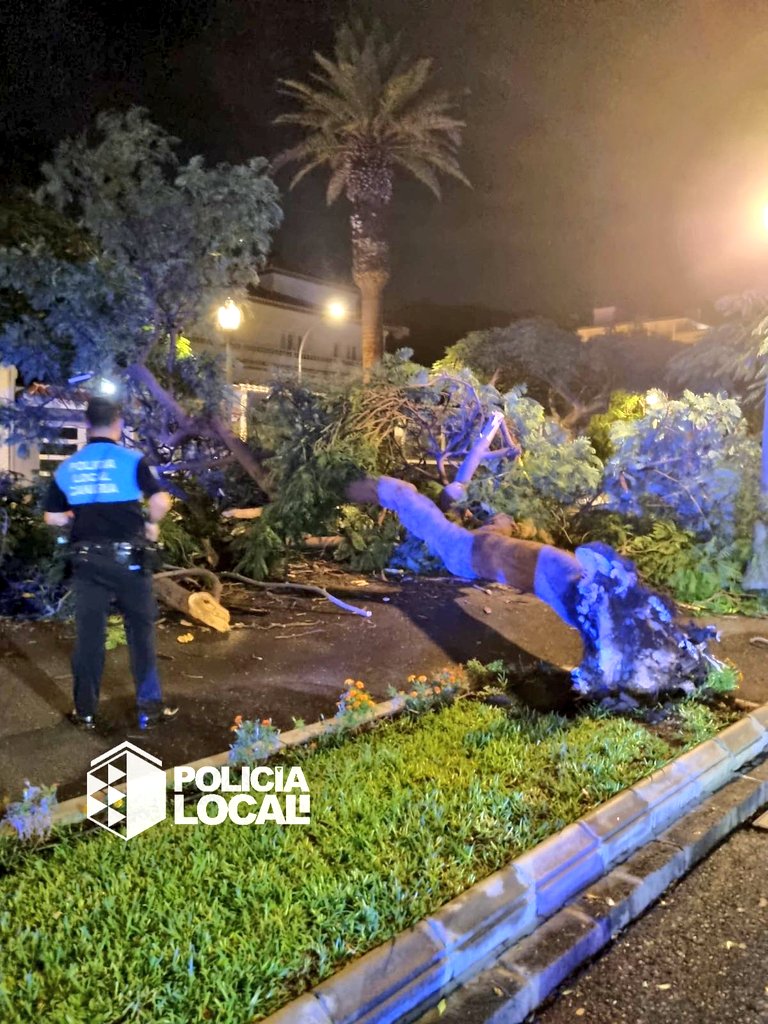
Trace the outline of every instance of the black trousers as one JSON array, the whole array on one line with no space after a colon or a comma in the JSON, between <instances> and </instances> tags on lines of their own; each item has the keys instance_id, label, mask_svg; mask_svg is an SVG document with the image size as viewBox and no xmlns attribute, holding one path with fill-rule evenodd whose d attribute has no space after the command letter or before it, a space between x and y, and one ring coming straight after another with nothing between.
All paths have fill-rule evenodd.
<instances>
[{"instance_id":1,"label":"black trousers","mask_svg":"<svg viewBox=\"0 0 768 1024\"><path fill-rule=\"evenodd\" d=\"M137 705L140 712L156 712L163 703L157 670L155 644L156 605L152 592L152 573L119 564L108 554L90 552L74 555L73 567L76 631L76 642L72 660L75 710L82 716L94 715L97 710L105 657L106 630L111 600L115 600L124 619Z\"/></svg>"}]
</instances>

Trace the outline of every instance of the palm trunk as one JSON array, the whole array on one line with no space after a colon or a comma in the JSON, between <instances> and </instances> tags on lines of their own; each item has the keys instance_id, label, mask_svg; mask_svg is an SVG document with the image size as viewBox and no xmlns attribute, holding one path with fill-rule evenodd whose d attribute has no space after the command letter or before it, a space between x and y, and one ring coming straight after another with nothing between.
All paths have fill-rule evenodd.
<instances>
[{"instance_id":1,"label":"palm trunk","mask_svg":"<svg viewBox=\"0 0 768 1024\"><path fill-rule=\"evenodd\" d=\"M359 274L356 282L361 294L361 327L362 367L364 378L369 377L371 370L383 357L383 293L385 281L375 273Z\"/></svg>"},{"instance_id":2,"label":"palm trunk","mask_svg":"<svg viewBox=\"0 0 768 1024\"><path fill-rule=\"evenodd\" d=\"M389 246L385 236L384 223L385 203L356 202L351 219L353 258L353 278L361 294L362 366L364 377L368 379L371 369L382 359L384 348L383 321L383 291L389 279Z\"/></svg>"}]
</instances>

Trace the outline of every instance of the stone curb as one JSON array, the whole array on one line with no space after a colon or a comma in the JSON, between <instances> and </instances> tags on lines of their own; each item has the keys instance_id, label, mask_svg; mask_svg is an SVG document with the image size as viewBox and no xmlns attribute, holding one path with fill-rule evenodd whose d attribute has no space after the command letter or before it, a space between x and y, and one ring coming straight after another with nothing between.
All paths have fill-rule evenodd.
<instances>
[{"instance_id":1,"label":"stone curb","mask_svg":"<svg viewBox=\"0 0 768 1024\"><path fill-rule=\"evenodd\" d=\"M464 1024L473 1019L502 1024L521 1023L575 968L588 959L734 828L768 801L768 761L749 776L735 778L742 767L768 750L768 703L562 830L448 903L420 923L373 950L265 1020L264 1024L407 1024L461 985L455 1013L450 1008L434 1020L446 1024ZM469 1016L482 1009L488 1016Z\"/></svg>"},{"instance_id":2,"label":"stone curb","mask_svg":"<svg viewBox=\"0 0 768 1024\"><path fill-rule=\"evenodd\" d=\"M439 1015L433 1010L420 1019L423 1024L521 1024L555 989L643 912L734 829L752 817L768 800L768 761L764 761L748 774L738 776L625 861L526 937L504 952L496 962L457 991Z\"/></svg>"},{"instance_id":3,"label":"stone curb","mask_svg":"<svg viewBox=\"0 0 768 1024\"><path fill-rule=\"evenodd\" d=\"M333 719L327 719L281 733L279 741L271 757L279 755L281 751L305 745L336 728L338 723ZM86 819L86 796L82 795L59 803L53 811L52 820L55 827L77 824ZM399 696L376 704L371 717L368 721L373 722L396 716L403 708L403 699ZM176 767L190 767L196 770L203 767L223 767L229 763L229 750ZM175 766L165 771L167 788L172 790ZM125 792L124 785L117 784L115 788Z\"/></svg>"}]
</instances>

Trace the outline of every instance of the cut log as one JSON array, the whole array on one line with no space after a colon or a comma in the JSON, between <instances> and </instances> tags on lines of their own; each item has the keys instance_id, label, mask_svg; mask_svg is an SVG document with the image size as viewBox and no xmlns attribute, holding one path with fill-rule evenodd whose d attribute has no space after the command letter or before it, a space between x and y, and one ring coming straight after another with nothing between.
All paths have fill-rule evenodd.
<instances>
[{"instance_id":1,"label":"cut log","mask_svg":"<svg viewBox=\"0 0 768 1024\"><path fill-rule=\"evenodd\" d=\"M153 590L157 599L167 606L219 632L228 632L230 628L230 612L219 603L222 586L220 580L210 571L203 569L191 569L189 570L178 570L156 574L153 580ZM189 592L176 581L180 578L201 576L206 578L211 586L212 593L203 591Z\"/></svg>"},{"instance_id":2,"label":"cut log","mask_svg":"<svg viewBox=\"0 0 768 1024\"><path fill-rule=\"evenodd\" d=\"M230 612L225 608L208 593L202 591L189 594L188 602L189 613L192 617L219 632L228 632L230 628Z\"/></svg>"}]
</instances>

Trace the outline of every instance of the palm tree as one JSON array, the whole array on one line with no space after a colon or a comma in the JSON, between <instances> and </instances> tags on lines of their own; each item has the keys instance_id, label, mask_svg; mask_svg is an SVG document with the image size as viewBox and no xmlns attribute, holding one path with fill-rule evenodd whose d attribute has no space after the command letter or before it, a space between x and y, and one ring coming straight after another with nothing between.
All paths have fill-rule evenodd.
<instances>
[{"instance_id":1,"label":"palm tree","mask_svg":"<svg viewBox=\"0 0 768 1024\"><path fill-rule=\"evenodd\" d=\"M389 40L378 21L368 29L359 21L341 26L336 35L334 61L315 53L320 70L311 74L312 84L282 79L283 92L297 102L299 109L276 118L277 123L293 124L303 129L303 140L277 157L276 167L293 161L302 165L291 182L291 188L313 169L326 165L330 173L326 198L330 205L344 193L352 208L350 219L353 257L353 277L362 297L362 366L366 374L383 354L382 296L390 275L389 254L385 216L392 197L395 171L402 168L440 197L439 172L469 184L458 165L457 156L464 123L451 115L453 106L447 94L431 87L432 59L409 60L401 53L399 37Z\"/></svg>"}]
</instances>

